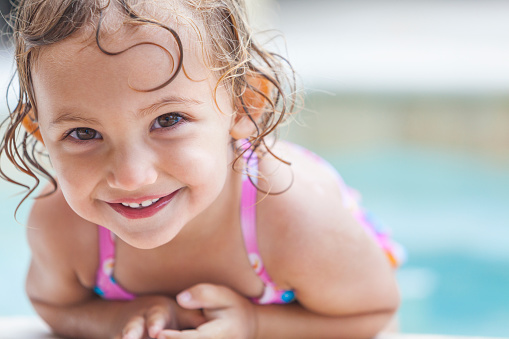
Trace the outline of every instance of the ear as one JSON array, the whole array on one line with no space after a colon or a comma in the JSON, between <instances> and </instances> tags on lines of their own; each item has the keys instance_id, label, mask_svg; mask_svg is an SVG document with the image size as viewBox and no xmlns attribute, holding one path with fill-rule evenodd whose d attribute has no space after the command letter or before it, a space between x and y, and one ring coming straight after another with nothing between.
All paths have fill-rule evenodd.
<instances>
[{"instance_id":1,"label":"ear","mask_svg":"<svg viewBox=\"0 0 509 339\"><path fill-rule=\"evenodd\" d=\"M236 103L237 107L237 112L234 119L233 124L230 130L230 135L237 140L247 138L256 132L256 127L253 122L258 123L264 112L266 111L267 101L263 95L270 97L274 86L270 81L263 77L259 76L254 76L248 75L246 80L252 88L247 87L241 101L239 98ZM249 117L248 115L244 107L246 107L249 113Z\"/></svg>"},{"instance_id":2,"label":"ear","mask_svg":"<svg viewBox=\"0 0 509 339\"><path fill-rule=\"evenodd\" d=\"M39 141L44 145L44 141L43 140L40 132L38 123L36 120L35 115L32 108L25 117L22 122L22 124L25 129L28 133L28 134L32 135ZM24 110L25 106L20 107L20 111Z\"/></svg>"}]
</instances>

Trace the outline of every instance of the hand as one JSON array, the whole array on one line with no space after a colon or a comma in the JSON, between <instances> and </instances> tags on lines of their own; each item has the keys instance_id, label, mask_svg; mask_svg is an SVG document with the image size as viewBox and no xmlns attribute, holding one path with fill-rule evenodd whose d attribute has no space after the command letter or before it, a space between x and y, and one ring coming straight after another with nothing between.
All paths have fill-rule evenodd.
<instances>
[{"instance_id":1,"label":"hand","mask_svg":"<svg viewBox=\"0 0 509 339\"><path fill-rule=\"evenodd\" d=\"M198 310L189 310L181 308L173 299L162 296L143 296L131 301L129 305L126 309L128 321L124 324L120 333L114 339L134 339L157 338L163 329L179 329L195 328L205 322L202 312Z\"/></svg>"},{"instance_id":2,"label":"hand","mask_svg":"<svg viewBox=\"0 0 509 339\"><path fill-rule=\"evenodd\" d=\"M223 286L208 284L199 284L181 293L177 297L177 301L181 307L191 310L202 309L203 313L207 322L199 326L194 330L186 330L182 331L170 330L165 330L161 331L157 339L252 339L256 338L257 328L257 323L256 306L252 304L249 300L227 287Z\"/></svg>"}]
</instances>

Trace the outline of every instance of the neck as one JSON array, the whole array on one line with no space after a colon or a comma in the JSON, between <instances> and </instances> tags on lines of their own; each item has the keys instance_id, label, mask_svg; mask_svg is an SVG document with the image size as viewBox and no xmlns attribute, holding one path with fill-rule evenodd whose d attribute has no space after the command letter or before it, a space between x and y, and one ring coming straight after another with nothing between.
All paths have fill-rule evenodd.
<instances>
[{"instance_id":1,"label":"neck","mask_svg":"<svg viewBox=\"0 0 509 339\"><path fill-rule=\"evenodd\" d=\"M224 185L220 193L213 203L188 223L184 227L176 237L170 242L196 243L201 239L205 239L209 240L216 237L220 237L223 232L228 231L232 224L238 226L241 192L241 175L240 171L232 169L232 165L227 165L227 177ZM231 158L232 162L234 158L232 151Z\"/></svg>"}]
</instances>

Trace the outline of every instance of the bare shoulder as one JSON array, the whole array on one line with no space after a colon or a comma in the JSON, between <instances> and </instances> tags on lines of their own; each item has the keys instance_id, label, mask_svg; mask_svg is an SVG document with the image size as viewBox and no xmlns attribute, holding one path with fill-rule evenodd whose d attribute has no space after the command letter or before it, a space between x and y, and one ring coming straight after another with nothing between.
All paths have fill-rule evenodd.
<instances>
[{"instance_id":1,"label":"bare shoulder","mask_svg":"<svg viewBox=\"0 0 509 339\"><path fill-rule=\"evenodd\" d=\"M291 162L291 166L275 164L260 163L261 172L270 172L272 181L277 182L273 186L280 190L290 187L287 191L281 194L271 195L265 195L259 192L258 223L260 237L260 248L265 244L270 252L277 248L277 257L292 257L301 253L306 253L306 257L321 252L331 253L332 249L342 248L341 243L348 243L357 237L363 237L365 232L356 222L345 205L336 175L325 163L315 159L315 155L289 145L282 142L275 150L276 154L280 155L283 160ZM280 246L271 246L267 244L280 241ZM270 159L266 162L275 162L280 163L278 159Z\"/></svg>"},{"instance_id":2,"label":"bare shoulder","mask_svg":"<svg viewBox=\"0 0 509 339\"><path fill-rule=\"evenodd\" d=\"M28 219L27 230L27 237L32 253L32 260L29 274L27 280L27 291L31 297L43 297L41 291L50 294L54 293L64 300L67 287L70 299L77 297L81 290L92 286L94 269L97 265L98 256L97 237L97 228L77 215L68 205L61 191L57 190L53 193L35 200ZM51 192L51 188L47 187L42 192ZM45 286L46 282L56 287ZM58 285L61 291L55 290Z\"/></svg>"},{"instance_id":3,"label":"bare shoulder","mask_svg":"<svg viewBox=\"0 0 509 339\"><path fill-rule=\"evenodd\" d=\"M293 182L289 190L283 194L268 196L260 202L258 213L259 241L261 254L266 263L267 269L277 284L284 288L294 289L301 304L315 311L330 314L341 314L353 312L365 312L374 309L380 309L391 303L380 292L384 290L396 293L392 270L381 249L375 241L356 220L343 200L343 196L336 174L327 164L305 151L283 143L277 150L283 159L291 161L291 175L288 168L273 172L275 180L285 181L293 175ZM376 289L371 282L378 280ZM342 303L330 302L341 299ZM375 303L365 302L370 299ZM367 285L363 281L371 281Z\"/></svg>"},{"instance_id":4,"label":"bare shoulder","mask_svg":"<svg viewBox=\"0 0 509 339\"><path fill-rule=\"evenodd\" d=\"M66 254L67 260L74 260L73 255L80 255L81 245L90 246L92 240L97 238L95 229L92 224L78 216L68 205L61 191L58 188L55 192L35 200L28 219L27 232L28 237L31 247L38 250L50 249L61 254ZM45 192L51 192L50 188L46 187ZM49 249L47 245L51 245Z\"/></svg>"}]
</instances>

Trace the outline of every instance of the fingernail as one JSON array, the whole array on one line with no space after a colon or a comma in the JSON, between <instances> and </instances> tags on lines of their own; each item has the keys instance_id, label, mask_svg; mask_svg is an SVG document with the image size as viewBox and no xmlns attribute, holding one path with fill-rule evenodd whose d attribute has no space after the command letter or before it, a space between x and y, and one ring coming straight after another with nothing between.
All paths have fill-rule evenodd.
<instances>
[{"instance_id":1,"label":"fingernail","mask_svg":"<svg viewBox=\"0 0 509 339\"><path fill-rule=\"evenodd\" d=\"M163 329L159 327L161 326L154 325L149 328L149 336L152 338L157 338L159 333L159 332Z\"/></svg>"},{"instance_id":2,"label":"fingernail","mask_svg":"<svg viewBox=\"0 0 509 339\"><path fill-rule=\"evenodd\" d=\"M180 302L189 302L192 298L191 293L187 292L180 293L177 298L178 298Z\"/></svg>"}]
</instances>

